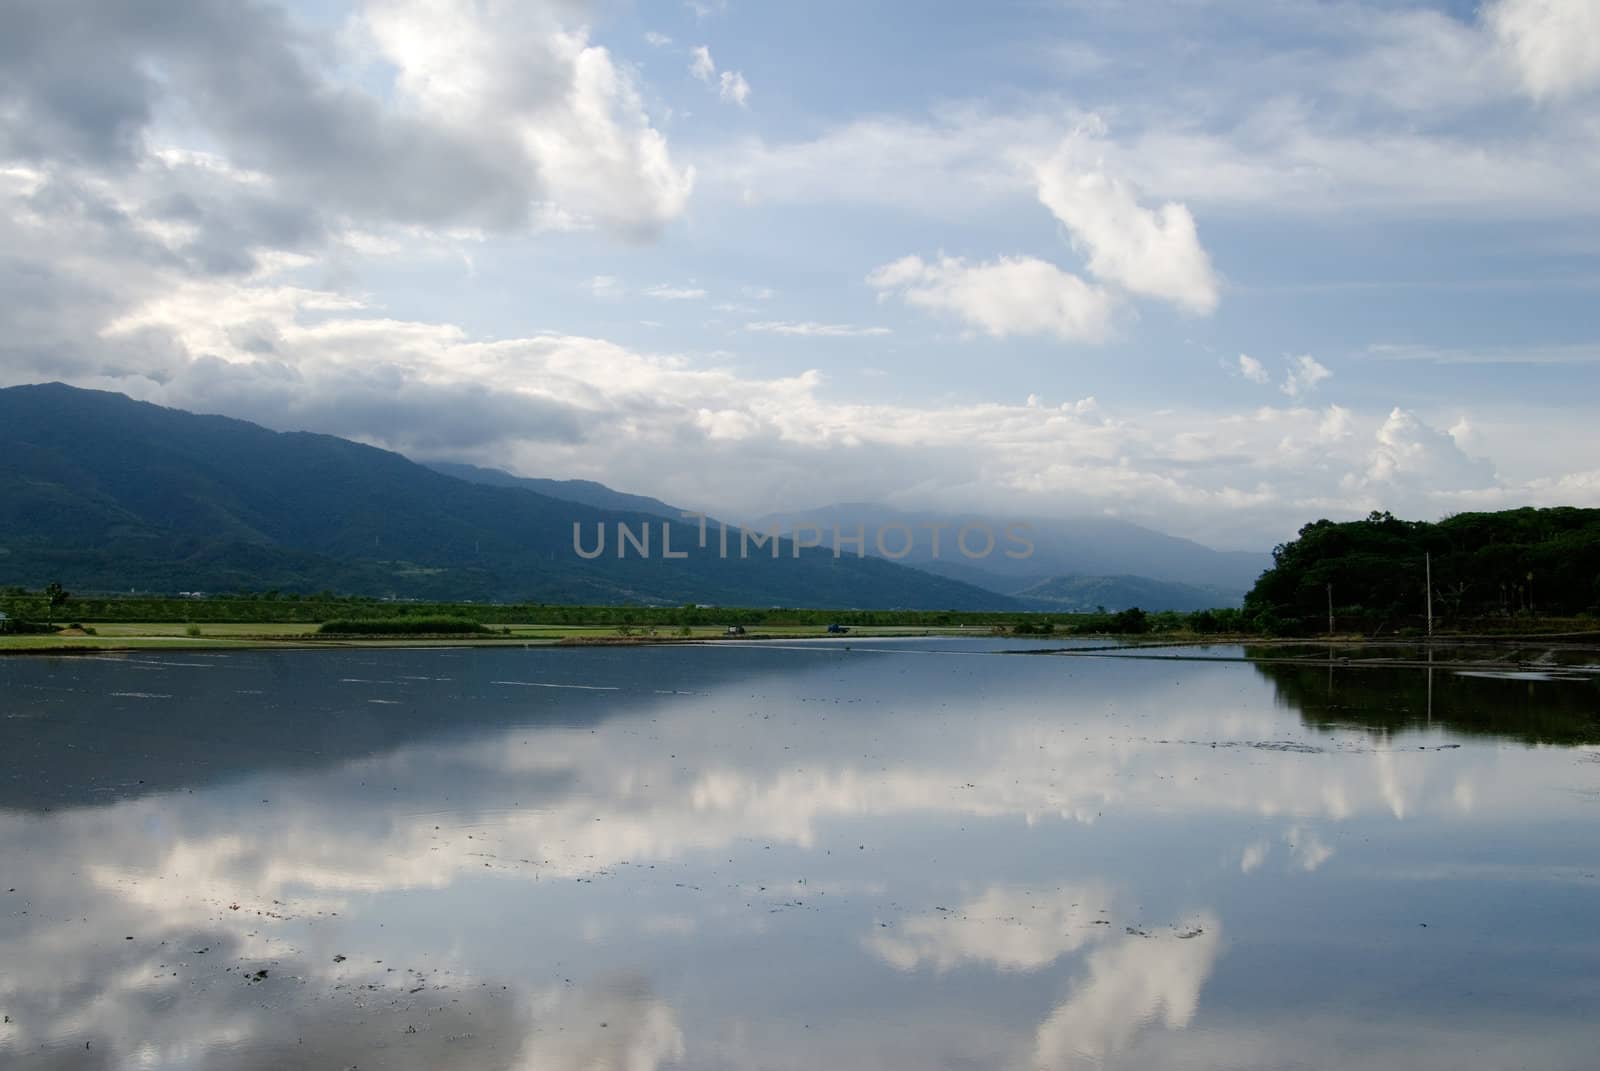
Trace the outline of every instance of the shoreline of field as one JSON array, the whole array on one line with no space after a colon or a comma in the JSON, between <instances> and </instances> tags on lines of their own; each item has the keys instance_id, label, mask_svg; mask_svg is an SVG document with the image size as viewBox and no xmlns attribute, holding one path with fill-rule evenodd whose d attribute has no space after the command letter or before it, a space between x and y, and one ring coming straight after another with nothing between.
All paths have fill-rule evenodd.
<instances>
[{"instance_id":1,"label":"shoreline of field","mask_svg":"<svg viewBox=\"0 0 1600 1071\"><path fill-rule=\"evenodd\" d=\"M785 626L731 635L722 630L702 627L687 635L645 632L625 634L600 626L507 625L508 633L420 634L319 634L300 623L216 625L195 637L169 623L119 623L93 626L98 634L0 636L0 656L88 657L138 653L340 649L599 648L829 641L848 649L851 641L930 638L1009 639L1018 643L1018 649L994 653L1157 660L1253 662L1323 665L1333 668L1388 668L1554 672L1600 675L1600 633L1563 633L1543 635L1443 635L1430 638L1333 637L1303 638L1238 635L1143 637L1091 634L1073 638L1100 642L1092 646L1060 646L1061 636L1015 635L977 627L855 626L846 634L830 633L820 626ZM1246 647L1254 650L1234 655L1185 653L1189 648Z\"/></svg>"},{"instance_id":2,"label":"shoreline of field","mask_svg":"<svg viewBox=\"0 0 1600 1071\"><path fill-rule=\"evenodd\" d=\"M200 637L168 631L176 626L153 624L95 625L96 634L0 636L0 655L98 654L137 651L214 651L225 650L494 647L617 647L670 645L705 645L725 642L913 638L927 637L984 638L996 635L987 629L927 628L864 625L844 634L829 633L821 627L793 626L729 635L720 630L697 629L687 636L668 633L620 635L612 628L595 627L529 626L513 627L511 633L320 634L300 624L284 625L211 626Z\"/></svg>"}]
</instances>

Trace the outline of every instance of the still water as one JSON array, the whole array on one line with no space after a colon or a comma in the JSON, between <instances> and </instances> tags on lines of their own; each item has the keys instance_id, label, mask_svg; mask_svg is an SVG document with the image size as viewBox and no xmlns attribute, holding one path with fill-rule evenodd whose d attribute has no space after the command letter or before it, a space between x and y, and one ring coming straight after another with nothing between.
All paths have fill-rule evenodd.
<instances>
[{"instance_id":1,"label":"still water","mask_svg":"<svg viewBox=\"0 0 1600 1071\"><path fill-rule=\"evenodd\" d=\"M1600 1033L1600 681L1580 674L1508 679L1456 672L996 653L993 642L915 641L609 649L292 651L0 659L0 1067L33 1068L433 1068L624 1071L659 1069L1199 1068L1594 1068Z\"/></svg>"}]
</instances>

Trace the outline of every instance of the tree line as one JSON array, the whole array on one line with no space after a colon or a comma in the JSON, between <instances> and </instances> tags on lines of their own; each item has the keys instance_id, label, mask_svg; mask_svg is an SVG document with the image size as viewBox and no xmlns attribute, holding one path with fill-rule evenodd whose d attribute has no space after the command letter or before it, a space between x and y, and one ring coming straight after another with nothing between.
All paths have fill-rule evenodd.
<instances>
[{"instance_id":1,"label":"tree line","mask_svg":"<svg viewBox=\"0 0 1600 1071\"><path fill-rule=\"evenodd\" d=\"M1330 614L1334 630L1369 634L1423 630L1431 610L1436 627L1459 631L1600 614L1600 509L1560 507L1455 514L1436 523L1400 520L1385 511L1354 522L1315 521L1301 528L1296 539L1274 548L1273 563L1244 599L1244 615L1253 630L1269 634L1305 635L1328 631Z\"/></svg>"}]
</instances>

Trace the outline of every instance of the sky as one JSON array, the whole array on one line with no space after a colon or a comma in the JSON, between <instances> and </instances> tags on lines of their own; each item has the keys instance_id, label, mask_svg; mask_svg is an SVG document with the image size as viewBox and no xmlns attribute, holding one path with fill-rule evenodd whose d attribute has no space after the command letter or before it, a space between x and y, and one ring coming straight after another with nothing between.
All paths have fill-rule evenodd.
<instances>
[{"instance_id":1,"label":"sky","mask_svg":"<svg viewBox=\"0 0 1600 1071\"><path fill-rule=\"evenodd\" d=\"M0 386L58 380L182 408L347 436L424 458L469 461L532 476L587 478L734 519L850 501L1018 516L1113 515L1224 548L1265 549L1319 516L1346 520L1380 508L1414 519L1525 505L1600 505L1600 1L1490 0L1486 4L1280 0L1027 0L987 3L502 0L0 2Z\"/></svg>"}]
</instances>

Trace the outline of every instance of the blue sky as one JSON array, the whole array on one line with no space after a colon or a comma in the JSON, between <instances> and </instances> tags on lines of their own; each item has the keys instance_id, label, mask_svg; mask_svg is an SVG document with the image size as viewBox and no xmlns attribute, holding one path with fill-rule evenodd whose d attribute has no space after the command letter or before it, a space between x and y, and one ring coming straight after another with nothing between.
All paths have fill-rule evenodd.
<instances>
[{"instance_id":1,"label":"blue sky","mask_svg":"<svg viewBox=\"0 0 1600 1071\"><path fill-rule=\"evenodd\" d=\"M1230 547L1269 547L1309 519L1386 508L1411 517L1526 504L1600 505L1600 436L1590 419L1600 380L1600 6L1589 0L1495 0L1487 4L1194 0L899 4L614 3L399 0L326 4L174 0L141 8L69 0L8 13L12 44L0 47L0 381L54 379L536 475L588 477L736 517L857 499L1028 515L1109 513Z\"/></svg>"}]
</instances>

